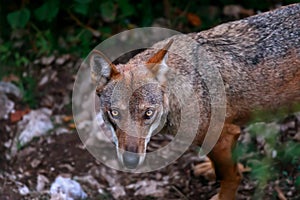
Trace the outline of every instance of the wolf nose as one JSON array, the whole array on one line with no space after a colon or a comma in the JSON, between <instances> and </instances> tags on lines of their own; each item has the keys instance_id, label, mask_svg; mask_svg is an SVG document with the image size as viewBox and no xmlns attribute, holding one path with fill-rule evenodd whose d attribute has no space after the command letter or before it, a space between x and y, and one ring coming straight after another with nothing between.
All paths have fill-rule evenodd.
<instances>
[{"instance_id":1,"label":"wolf nose","mask_svg":"<svg viewBox=\"0 0 300 200\"><path fill-rule=\"evenodd\" d=\"M124 166L130 169L135 169L137 166L139 162L139 155L135 153L129 152L125 151L127 152L124 152L123 156L123 160Z\"/></svg>"}]
</instances>

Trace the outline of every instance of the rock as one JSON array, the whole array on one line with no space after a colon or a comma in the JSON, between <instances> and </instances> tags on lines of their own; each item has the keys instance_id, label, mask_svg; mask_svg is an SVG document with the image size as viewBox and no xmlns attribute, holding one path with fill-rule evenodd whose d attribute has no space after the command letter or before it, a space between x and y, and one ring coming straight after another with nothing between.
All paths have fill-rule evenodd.
<instances>
[{"instance_id":1,"label":"rock","mask_svg":"<svg viewBox=\"0 0 300 200\"><path fill-rule=\"evenodd\" d=\"M18 87L13 84L9 82L1 82L0 80L0 119L8 119L8 115L13 111L15 103L7 97L7 93L8 95L12 95L15 97L19 99L22 99L23 96L22 93Z\"/></svg>"},{"instance_id":2,"label":"rock","mask_svg":"<svg viewBox=\"0 0 300 200\"><path fill-rule=\"evenodd\" d=\"M41 63L44 65L49 65L55 60L55 56L53 55L49 57L44 57L41 59Z\"/></svg>"},{"instance_id":3,"label":"rock","mask_svg":"<svg viewBox=\"0 0 300 200\"><path fill-rule=\"evenodd\" d=\"M79 200L87 198L87 194L83 191L79 183L69 178L65 178L60 176L58 176L52 184L50 189L51 199L52 200Z\"/></svg>"},{"instance_id":4,"label":"rock","mask_svg":"<svg viewBox=\"0 0 300 200\"><path fill-rule=\"evenodd\" d=\"M42 161L40 159L36 159L36 157L34 160L30 162L31 167L34 168L35 168L40 165Z\"/></svg>"},{"instance_id":5,"label":"rock","mask_svg":"<svg viewBox=\"0 0 300 200\"><path fill-rule=\"evenodd\" d=\"M29 194L30 192L29 188L25 185L23 185L23 186L19 188L19 193L24 196Z\"/></svg>"},{"instance_id":6,"label":"rock","mask_svg":"<svg viewBox=\"0 0 300 200\"><path fill-rule=\"evenodd\" d=\"M126 193L124 187L120 185L116 185L110 188L109 189L112 195L115 199L119 199L121 197L126 195Z\"/></svg>"},{"instance_id":7,"label":"rock","mask_svg":"<svg viewBox=\"0 0 300 200\"><path fill-rule=\"evenodd\" d=\"M90 188L101 190L102 187L105 187L99 183L92 175L86 175L84 176L75 176L74 179L80 181L81 183L85 183L85 185L88 184Z\"/></svg>"},{"instance_id":8,"label":"rock","mask_svg":"<svg viewBox=\"0 0 300 200\"><path fill-rule=\"evenodd\" d=\"M14 96L19 99L22 99L23 95L19 88L13 84L9 82L1 82L0 80L0 93L9 94Z\"/></svg>"},{"instance_id":9,"label":"rock","mask_svg":"<svg viewBox=\"0 0 300 200\"><path fill-rule=\"evenodd\" d=\"M62 127L60 127L56 129L55 132L56 135L67 134L73 133L71 132L70 131L70 130L66 128Z\"/></svg>"},{"instance_id":10,"label":"rock","mask_svg":"<svg viewBox=\"0 0 300 200\"><path fill-rule=\"evenodd\" d=\"M3 93L0 92L0 119L8 119L8 115L13 111L14 107L14 102L13 102L7 98L7 96Z\"/></svg>"},{"instance_id":11,"label":"rock","mask_svg":"<svg viewBox=\"0 0 300 200\"><path fill-rule=\"evenodd\" d=\"M42 109L35 110L31 110L28 114L24 115L22 120L18 122L18 127L19 137L18 139L21 146L23 146L32 140L34 137L38 137L46 134L49 130L53 129L53 125L50 119L50 114L51 116L52 111L46 108L40 108Z\"/></svg>"},{"instance_id":12,"label":"rock","mask_svg":"<svg viewBox=\"0 0 300 200\"><path fill-rule=\"evenodd\" d=\"M43 175L39 174L37 178L37 183L36 190L39 192L43 191L46 185L47 184L49 183L49 179Z\"/></svg>"},{"instance_id":13,"label":"rock","mask_svg":"<svg viewBox=\"0 0 300 200\"><path fill-rule=\"evenodd\" d=\"M146 180L141 180L136 183L126 186L127 189L134 189L136 190L134 194L136 196L140 195L143 196L164 197L163 196L165 195L165 191L163 185L164 187L167 183L162 181Z\"/></svg>"},{"instance_id":14,"label":"rock","mask_svg":"<svg viewBox=\"0 0 300 200\"><path fill-rule=\"evenodd\" d=\"M49 83L49 81L55 80L57 77L57 71L52 70L54 69L48 68L48 70L44 71L43 75L42 73L42 78L40 80L38 84L38 87L42 87L48 83Z\"/></svg>"},{"instance_id":15,"label":"rock","mask_svg":"<svg viewBox=\"0 0 300 200\"><path fill-rule=\"evenodd\" d=\"M58 65L63 65L66 61L70 60L71 56L69 54L65 54L67 55L64 55L56 59L55 63Z\"/></svg>"}]
</instances>

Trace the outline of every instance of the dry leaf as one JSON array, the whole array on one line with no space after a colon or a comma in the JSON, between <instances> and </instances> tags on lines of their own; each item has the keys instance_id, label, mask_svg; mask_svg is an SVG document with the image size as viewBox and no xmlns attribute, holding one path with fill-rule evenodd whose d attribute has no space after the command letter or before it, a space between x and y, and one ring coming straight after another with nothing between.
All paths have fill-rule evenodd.
<instances>
[{"instance_id":1,"label":"dry leaf","mask_svg":"<svg viewBox=\"0 0 300 200\"><path fill-rule=\"evenodd\" d=\"M238 162L238 166L239 172L243 173L246 172L250 172L251 170L251 168L247 167L246 168L243 164L239 163Z\"/></svg>"},{"instance_id":2,"label":"dry leaf","mask_svg":"<svg viewBox=\"0 0 300 200\"><path fill-rule=\"evenodd\" d=\"M8 76L4 76L2 79L2 81L7 82L19 82L19 77L17 77L17 76L13 74L9 74Z\"/></svg>"},{"instance_id":3,"label":"dry leaf","mask_svg":"<svg viewBox=\"0 0 300 200\"><path fill-rule=\"evenodd\" d=\"M73 116L69 115L70 116L65 116L62 118L64 122L69 122L73 120Z\"/></svg>"},{"instance_id":4,"label":"dry leaf","mask_svg":"<svg viewBox=\"0 0 300 200\"><path fill-rule=\"evenodd\" d=\"M229 5L225 6L223 10L223 14L230 17L234 17L235 19L239 19L240 17L240 15L251 16L255 14L254 10L250 9L246 9L239 5Z\"/></svg>"},{"instance_id":5,"label":"dry leaf","mask_svg":"<svg viewBox=\"0 0 300 200\"><path fill-rule=\"evenodd\" d=\"M10 114L10 121L13 123L20 121L23 117L25 115L31 111L29 110L31 109L27 108L24 110L18 110L13 113Z\"/></svg>"},{"instance_id":6,"label":"dry leaf","mask_svg":"<svg viewBox=\"0 0 300 200\"><path fill-rule=\"evenodd\" d=\"M67 126L71 129L75 129L76 127L74 123L71 123Z\"/></svg>"},{"instance_id":7,"label":"dry leaf","mask_svg":"<svg viewBox=\"0 0 300 200\"><path fill-rule=\"evenodd\" d=\"M187 14L186 16L189 22L190 23L194 26L197 27L201 25L202 23L200 18L195 14L191 13L187 13Z\"/></svg>"}]
</instances>

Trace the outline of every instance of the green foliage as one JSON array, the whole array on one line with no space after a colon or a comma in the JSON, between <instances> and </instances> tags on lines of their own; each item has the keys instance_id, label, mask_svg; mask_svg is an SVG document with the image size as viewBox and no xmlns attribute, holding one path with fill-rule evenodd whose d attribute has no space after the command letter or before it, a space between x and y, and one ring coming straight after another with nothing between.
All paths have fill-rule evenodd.
<instances>
[{"instance_id":1,"label":"green foliage","mask_svg":"<svg viewBox=\"0 0 300 200\"><path fill-rule=\"evenodd\" d=\"M5 61L8 59L12 58L15 61L14 64L16 67L20 67L24 65L28 65L30 61L29 60L28 58L22 55L18 52L13 52L11 51L12 45L10 41L9 41L0 46L0 61L4 62Z\"/></svg>"},{"instance_id":2,"label":"green foliage","mask_svg":"<svg viewBox=\"0 0 300 200\"><path fill-rule=\"evenodd\" d=\"M30 18L30 11L28 9L24 8L23 9L9 13L7 16L7 18L8 22L13 29L20 28L24 28L28 22Z\"/></svg>"},{"instance_id":3,"label":"green foliage","mask_svg":"<svg viewBox=\"0 0 300 200\"><path fill-rule=\"evenodd\" d=\"M282 163L287 164L296 165L298 162L299 164L300 159L299 154L300 156L300 144L296 142L290 141L281 145L278 149L278 157Z\"/></svg>"},{"instance_id":4,"label":"green foliage","mask_svg":"<svg viewBox=\"0 0 300 200\"><path fill-rule=\"evenodd\" d=\"M135 7L134 9L133 4L130 4L128 0L117 0L117 2L121 11L121 13L120 17L122 18L130 16L134 14L135 12Z\"/></svg>"},{"instance_id":5,"label":"green foliage","mask_svg":"<svg viewBox=\"0 0 300 200\"><path fill-rule=\"evenodd\" d=\"M17 141L17 149L18 151L22 149L22 145L21 145L20 141Z\"/></svg>"},{"instance_id":6,"label":"green foliage","mask_svg":"<svg viewBox=\"0 0 300 200\"><path fill-rule=\"evenodd\" d=\"M75 12L82 15L86 16L88 14L89 10L89 4L84 2L82 2L74 3L73 9L74 11Z\"/></svg>"},{"instance_id":7,"label":"green foliage","mask_svg":"<svg viewBox=\"0 0 300 200\"><path fill-rule=\"evenodd\" d=\"M110 22L115 20L116 16L116 8L113 2L112 1L109 1L105 2L101 4L100 5L100 9L102 17L107 21L111 21Z\"/></svg>"},{"instance_id":8,"label":"green foliage","mask_svg":"<svg viewBox=\"0 0 300 200\"><path fill-rule=\"evenodd\" d=\"M297 188L300 188L300 177L299 175L296 179L295 184ZM299 170L300 172L300 169L298 169Z\"/></svg>"},{"instance_id":9,"label":"green foliage","mask_svg":"<svg viewBox=\"0 0 300 200\"><path fill-rule=\"evenodd\" d=\"M264 188L270 181L274 181L279 179L282 177L286 177L289 179L294 179L287 172L284 167L294 166L298 166L298 174L300 171L300 146L299 142L291 141L284 143L280 142L280 128L277 124L273 123L268 124L264 123L256 123L252 124L245 129L250 135L250 141L238 143L233 153L233 156L235 160L239 159L241 161L251 168L250 177L253 180L257 181L257 185L255 193L254 198L262 197L264 193ZM295 180L295 184L298 185L300 184L300 179L298 176Z\"/></svg>"},{"instance_id":10,"label":"green foliage","mask_svg":"<svg viewBox=\"0 0 300 200\"><path fill-rule=\"evenodd\" d=\"M20 88L24 96L23 95L23 100L26 104L30 106L30 108L36 108L38 104L37 103L37 97L36 88L37 83L35 78L31 76L25 76L27 77L22 77L21 81L17 83L19 88Z\"/></svg>"},{"instance_id":11,"label":"green foliage","mask_svg":"<svg viewBox=\"0 0 300 200\"><path fill-rule=\"evenodd\" d=\"M57 16L59 9L59 0L51 0L47 1L41 6L34 11L35 16L38 20L42 21L46 21L50 22Z\"/></svg>"},{"instance_id":12,"label":"green foliage","mask_svg":"<svg viewBox=\"0 0 300 200\"><path fill-rule=\"evenodd\" d=\"M7 60L8 60L8 59L12 53L10 50L11 44L11 42L9 41L0 46L0 61L3 62Z\"/></svg>"},{"instance_id":13,"label":"green foliage","mask_svg":"<svg viewBox=\"0 0 300 200\"><path fill-rule=\"evenodd\" d=\"M29 64L30 61L24 56L20 55L19 52L15 52L14 54L15 62L16 66L20 66L19 67L23 65L25 65L25 66Z\"/></svg>"}]
</instances>

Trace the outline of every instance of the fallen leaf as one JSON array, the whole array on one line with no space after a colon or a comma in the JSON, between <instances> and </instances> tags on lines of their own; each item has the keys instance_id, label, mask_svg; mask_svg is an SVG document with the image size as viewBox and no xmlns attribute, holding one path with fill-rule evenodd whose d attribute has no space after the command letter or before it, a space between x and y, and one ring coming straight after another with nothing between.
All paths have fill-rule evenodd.
<instances>
[{"instance_id":1,"label":"fallen leaf","mask_svg":"<svg viewBox=\"0 0 300 200\"><path fill-rule=\"evenodd\" d=\"M71 122L69 121L73 120L73 116L69 115L70 116L66 116L62 117L63 121L66 122Z\"/></svg>"},{"instance_id":2,"label":"fallen leaf","mask_svg":"<svg viewBox=\"0 0 300 200\"><path fill-rule=\"evenodd\" d=\"M223 10L223 14L230 17L234 17L235 19L239 19L240 17L240 15L250 16L255 14L254 10L250 9L246 9L239 5L229 5L225 6Z\"/></svg>"},{"instance_id":3,"label":"fallen leaf","mask_svg":"<svg viewBox=\"0 0 300 200\"><path fill-rule=\"evenodd\" d=\"M71 123L67 126L71 129L75 129L76 127L74 123Z\"/></svg>"},{"instance_id":4,"label":"fallen leaf","mask_svg":"<svg viewBox=\"0 0 300 200\"><path fill-rule=\"evenodd\" d=\"M194 26L196 27L200 26L202 22L200 18L195 14L191 13L187 13L187 14L186 16L189 22L190 23Z\"/></svg>"},{"instance_id":5,"label":"fallen leaf","mask_svg":"<svg viewBox=\"0 0 300 200\"><path fill-rule=\"evenodd\" d=\"M2 79L2 81L7 82L19 82L20 78L19 80L19 76L18 78L17 76L13 74L9 74L8 76L4 76Z\"/></svg>"},{"instance_id":6,"label":"fallen leaf","mask_svg":"<svg viewBox=\"0 0 300 200\"><path fill-rule=\"evenodd\" d=\"M247 167L246 168L243 164L239 163L238 162L238 166L239 172L243 173L246 172L250 172L251 170L251 168Z\"/></svg>"},{"instance_id":7,"label":"fallen leaf","mask_svg":"<svg viewBox=\"0 0 300 200\"><path fill-rule=\"evenodd\" d=\"M31 111L29 110L31 109L27 108L24 110L18 110L10 114L10 121L13 123L20 121L23 117L25 115Z\"/></svg>"}]
</instances>

